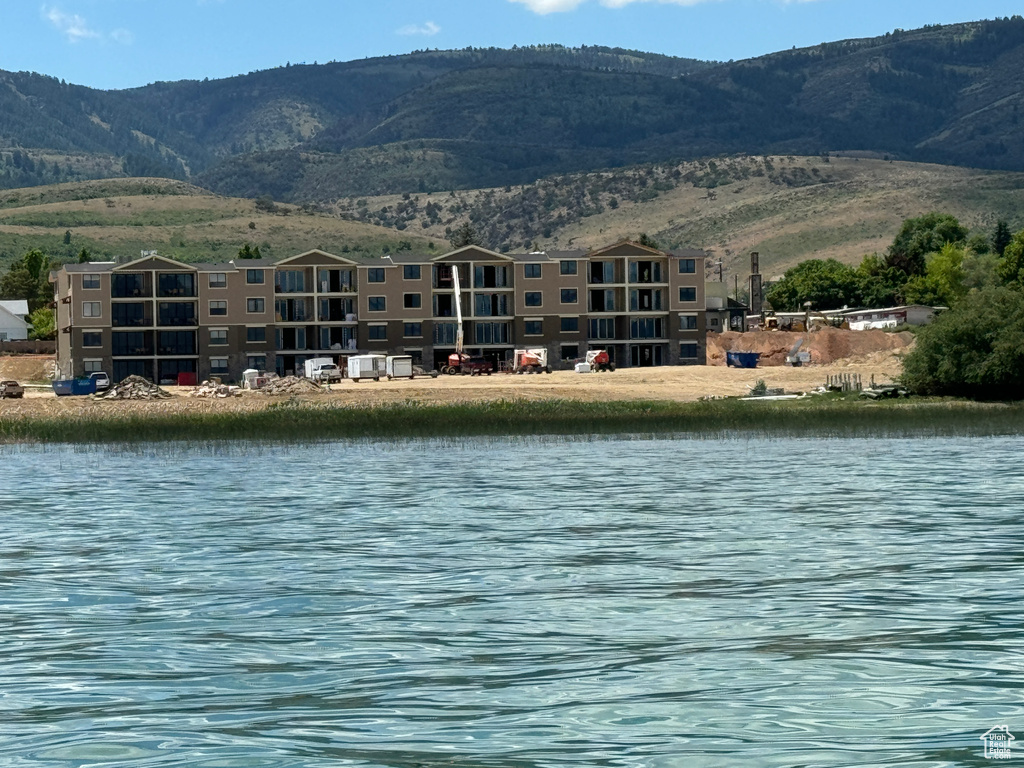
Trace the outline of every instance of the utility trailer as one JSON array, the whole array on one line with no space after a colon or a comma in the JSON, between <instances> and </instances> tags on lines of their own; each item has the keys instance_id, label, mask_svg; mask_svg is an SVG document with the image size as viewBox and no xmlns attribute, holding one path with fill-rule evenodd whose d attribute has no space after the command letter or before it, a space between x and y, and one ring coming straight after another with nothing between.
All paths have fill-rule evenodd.
<instances>
[{"instance_id":1,"label":"utility trailer","mask_svg":"<svg viewBox=\"0 0 1024 768\"><path fill-rule=\"evenodd\" d=\"M348 379L358 382L364 379L370 379L377 381L386 374L386 356L379 354L354 355L348 358Z\"/></svg>"},{"instance_id":2,"label":"utility trailer","mask_svg":"<svg viewBox=\"0 0 1024 768\"><path fill-rule=\"evenodd\" d=\"M413 366L412 357L408 355L391 355L386 357L385 370L386 376L389 381L395 378L407 378L412 379L416 376Z\"/></svg>"}]
</instances>

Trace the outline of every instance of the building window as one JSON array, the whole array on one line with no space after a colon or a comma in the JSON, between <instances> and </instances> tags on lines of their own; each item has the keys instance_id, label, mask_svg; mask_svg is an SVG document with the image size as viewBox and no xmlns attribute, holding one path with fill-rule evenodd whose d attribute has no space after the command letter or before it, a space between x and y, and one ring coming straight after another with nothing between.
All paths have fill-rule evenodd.
<instances>
[{"instance_id":1,"label":"building window","mask_svg":"<svg viewBox=\"0 0 1024 768\"><path fill-rule=\"evenodd\" d=\"M82 347L102 347L102 332L83 332L82 339Z\"/></svg>"},{"instance_id":2,"label":"building window","mask_svg":"<svg viewBox=\"0 0 1024 768\"><path fill-rule=\"evenodd\" d=\"M664 338L664 324L662 318L633 318L630 323L631 339L655 339Z\"/></svg>"},{"instance_id":3,"label":"building window","mask_svg":"<svg viewBox=\"0 0 1024 768\"><path fill-rule=\"evenodd\" d=\"M542 292L525 292L524 297L525 305L529 307L537 307L542 306Z\"/></svg>"},{"instance_id":4,"label":"building window","mask_svg":"<svg viewBox=\"0 0 1024 768\"><path fill-rule=\"evenodd\" d=\"M266 328L262 326L258 327L248 327L246 330L247 342L266 342Z\"/></svg>"},{"instance_id":5,"label":"building window","mask_svg":"<svg viewBox=\"0 0 1024 768\"><path fill-rule=\"evenodd\" d=\"M381 312L386 311L386 297L380 296L372 296L368 298L368 309L372 312Z\"/></svg>"},{"instance_id":6,"label":"building window","mask_svg":"<svg viewBox=\"0 0 1024 768\"><path fill-rule=\"evenodd\" d=\"M223 374L228 374L228 358L224 357L210 357L210 373L214 375Z\"/></svg>"},{"instance_id":7,"label":"building window","mask_svg":"<svg viewBox=\"0 0 1024 768\"><path fill-rule=\"evenodd\" d=\"M681 315L679 319L680 321L680 330L684 331L697 329L697 319L696 315Z\"/></svg>"},{"instance_id":8,"label":"building window","mask_svg":"<svg viewBox=\"0 0 1024 768\"><path fill-rule=\"evenodd\" d=\"M265 272L261 269L246 269L246 280L247 284L265 284Z\"/></svg>"},{"instance_id":9,"label":"building window","mask_svg":"<svg viewBox=\"0 0 1024 768\"><path fill-rule=\"evenodd\" d=\"M417 309L421 308L422 302L421 293L406 293L404 296L404 307L407 309Z\"/></svg>"},{"instance_id":10,"label":"building window","mask_svg":"<svg viewBox=\"0 0 1024 768\"><path fill-rule=\"evenodd\" d=\"M614 319L610 318L594 318L589 320L589 336L593 339L615 339L616 336Z\"/></svg>"},{"instance_id":11,"label":"building window","mask_svg":"<svg viewBox=\"0 0 1024 768\"><path fill-rule=\"evenodd\" d=\"M560 356L562 361L574 361L579 359L579 344L563 344L561 347L561 352Z\"/></svg>"},{"instance_id":12,"label":"building window","mask_svg":"<svg viewBox=\"0 0 1024 768\"><path fill-rule=\"evenodd\" d=\"M422 337L422 324L418 322L404 323L404 332L403 334L405 338L418 338Z\"/></svg>"},{"instance_id":13,"label":"building window","mask_svg":"<svg viewBox=\"0 0 1024 768\"><path fill-rule=\"evenodd\" d=\"M691 274L695 273L695 266L696 264L695 259L679 259L679 274Z\"/></svg>"},{"instance_id":14,"label":"building window","mask_svg":"<svg viewBox=\"0 0 1024 768\"><path fill-rule=\"evenodd\" d=\"M212 316L222 316L227 315L227 301L209 301L209 314Z\"/></svg>"},{"instance_id":15,"label":"building window","mask_svg":"<svg viewBox=\"0 0 1024 768\"><path fill-rule=\"evenodd\" d=\"M377 341L387 339L387 324L373 324L368 326L369 339Z\"/></svg>"},{"instance_id":16,"label":"building window","mask_svg":"<svg viewBox=\"0 0 1024 768\"><path fill-rule=\"evenodd\" d=\"M227 284L226 273L209 273L209 288L225 288Z\"/></svg>"},{"instance_id":17,"label":"building window","mask_svg":"<svg viewBox=\"0 0 1024 768\"><path fill-rule=\"evenodd\" d=\"M247 313L252 314L260 314L265 313L265 298L247 298Z\"/></svg>"},{"instance_id":18,"label":"building window","mask_svg":"<svg viewBox=\"0 0 1024 768\"><path fill-rule=\"evenodd\" d=\"M560 290L561 302L563 304L574 304L578 302L578 291L574 288L564 288Z\"/></svg>"},{"instance_id":19,"label":"building window","mask_svg":"<svg viewBox=\"0 0 1024 768\"><path fill-rule=\"evenodd\" d=\"M495 323L485 322L477 322L475 325L475 340L477 344L507 344L509 341L509 324L502 322Z\"/></svg>"},{"instance_id":20,"label":"building window","mask_svg":"<svg viewBox=\"0 0 1024 768\"><path fill-rule=\"evenodd\" d=\"M680 342L680 360L693 360L698 358L698 346L696 342Z\"/></svg>"},{"instance_id":21,"label":"building window","mask_svg":"<svg viewBox=\"0 0 1024 768\"><path fill-rule=\"evenodd\" d=\"M97 274L83 274L82 287L85 289L100 289L100 276Z\"/></svg>"},{"instance_id":22,"label":"building window","mask_svg":"<svg viewBox=\"0 0 1024 768\"><path fill-rule=\"evenodd\" d=\"M566 260L562 260L560 263L560 275L574 275L578 274L578 264L576 261Z\"/></svg>"},{"instance_id":23,"label":"building window","mask_svg":"<svg viewBox=\"0 0 1024 768\"><path fill-rule=\"evenodd\" d=\"M385 283L385 268L369 268L367 271L367 281L370 283Z\"/></svg>"},{"instance_id":24,"label":"building window","mask_svg":"<svg viewBox=\"0 0 1024 768\"><path fill-rule=\"evenodd\" d=\"M421 269L420 265L405 265L403 269L403 275L405 280L419 280L421 277Z\"/></svg>"},{"instance_id":25,"label":"building window","mask_svg":"<svg viewBox=\"0 0 1024 768\"><path fill-rule=\"evenodd\" d=\"M574 333L579 331L579 317L562 317L560 320L560 328L562 332L569 332Z\"/></svg>"},{"instance_id":26,"label":"building window","mask_svg":"<svg viewBox=\"0 0 1024 768\"><path fill-rule=\"evenodd\" d=\"M679 302L691 303L696 301L696 287L679 287Z\"/></svg>"},{"instance_id":27,"label":"building window","mask_svg":"<svg viewBox=\"0 0 1024 768\"><path fill-rule=\"evenodd\" d=\"M83 302L83 317L88 317L95 318L101 316L101 302Z\"/></svg>"},{"instance_id":28,"label":"building window","mask_svg":"<svg viewBox=\"0 0 1024 768\"><path fill-rule=\"evenodd\" d=\"M525 335L543 335L543 322L540 320L527 320L525 323Z\"/></svg>"},{"instance_id":29,"label":"building window","mask_svg":"<svg viewBox=\"0 0 1024 768\"><path fill-rule=\"evenodd\" d=\"M266 371L266 356L260 355L251 355L247 357L247 368L259 371Z\"/></svg>"},{"instance_id":30,"label":"building window","mask_svg":"<svg viewBox=\"0 0 1024 768\"><path fill-rule=\"evenodd\" d=\"M525 278L541 278L542 274L542 264L525 264Z\"/></svg>"},{"instance_id":31,"label":"building window","mask_svg":"<svg viewBox=\"0 0 1024 768\"><path fill-rule=\"evenodd\" d=\"M225 345L228 343L228 331L225 329L218 329L214 330L210 330L210 346Z\"/></svg>"},{"instance_id":32,"label":"building window","mask_svg":"<svg viewBox=\"0 0 1024 768\"><path fill-rule=\"evenodd\" d=\"M103 370L101 360L84 360L83 363L85 373L87 374L95 372L99 372Z\"/></svg>"}]
</instances>

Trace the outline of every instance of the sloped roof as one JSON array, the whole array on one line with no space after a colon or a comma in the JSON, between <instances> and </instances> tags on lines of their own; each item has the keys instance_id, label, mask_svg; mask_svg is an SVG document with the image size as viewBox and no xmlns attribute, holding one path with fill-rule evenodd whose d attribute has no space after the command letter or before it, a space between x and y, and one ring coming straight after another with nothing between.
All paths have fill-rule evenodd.
<instances>
[{"instance_id":1,"label":"sloped roof","mask_svg":"<svg viewBox=\"0 0 1024 768\"><path fill-rule=\"evenodd\" d=\"M26 316L29 314L28 301L15 299L16 300L0 300L0 308L4 309L10 314L17 316Z\"/></svg>"}]
</instances>

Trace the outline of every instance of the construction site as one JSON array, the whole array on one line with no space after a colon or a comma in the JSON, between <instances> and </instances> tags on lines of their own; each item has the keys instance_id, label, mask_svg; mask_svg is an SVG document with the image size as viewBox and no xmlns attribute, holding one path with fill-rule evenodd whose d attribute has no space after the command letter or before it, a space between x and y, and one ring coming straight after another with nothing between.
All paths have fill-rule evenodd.
<instances>
[{"instance_id":1,"label":"construction site","mask_svg":"<svg viewBox=\"0 0 1024 768\"><path fill-rule=\"evenodd\" d=\"M492 375L427 375L371 381L345 379L320 383L297 377L283 377L260 389L167 386L148 388L135 382L120 396L57 397L46 380L53 363L47 356L12 356L0 358L0 379L16 379L27 385L24 399L0 401L0 418L95 416L103 412L154 414L193 412L261 410L283 400L343 405L405 403L441 404L499 401L565 400L586 402L655 400L680 402L748 396L759 385L773 392L804 393L823 387L827 382L845 379L878 383L895 381L901 372L901 359L913 343L913 334L824 328L808 334L769 331L740 334L708 334L708 365L634 368L584 374L565 370L528 376L496 372ZM735 346L761 355L756 368L738 368L725 365L725 354ZM787 366L785 359L799 339L805 340L800 349L810 354L808 363Z\"/></svg>"}]
</instances>

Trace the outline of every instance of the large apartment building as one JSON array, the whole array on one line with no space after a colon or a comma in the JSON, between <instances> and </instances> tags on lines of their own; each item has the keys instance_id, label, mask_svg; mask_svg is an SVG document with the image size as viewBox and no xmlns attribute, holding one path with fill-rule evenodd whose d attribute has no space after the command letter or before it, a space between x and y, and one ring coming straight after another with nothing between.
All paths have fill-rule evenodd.
<instances>
[{"instance_id":1,"label":"large apartment building","mask_svg":"<svg viewBox=\"0 0 1024 768\"><path fill-rule=\"evenodd\" d=\"M590 349L607 349L618 367L705 363L704 252L689 250L672 254L627 241L598 250L503 255L475 245L435 256L405 254L377 259L352 259L315 250L279 261L251 260L213 264L186 264L152 254L128 263L70 264L51 274L56 303L58 369L64 377L105 369L117 380L134 373L159 382L202 380L212 375L238 381L246 368L298 373L308 357L331 357L343 364L346 356L360 352L408 354L428 369L443 363L455 348L457 327L454 271L458 270L466 351L503 361L517 348L547 347L552 367L568 367Z\"/></svg>"}]
</instances>

